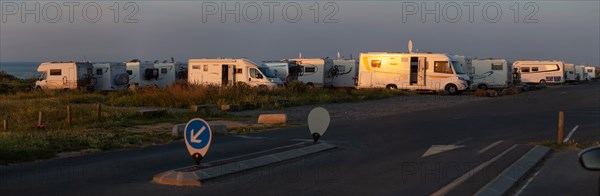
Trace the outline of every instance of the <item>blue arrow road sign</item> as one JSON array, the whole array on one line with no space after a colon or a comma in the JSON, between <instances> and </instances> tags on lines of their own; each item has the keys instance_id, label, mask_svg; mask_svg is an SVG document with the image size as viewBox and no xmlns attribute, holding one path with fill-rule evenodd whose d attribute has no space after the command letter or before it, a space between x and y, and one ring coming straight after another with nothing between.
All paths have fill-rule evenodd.
<instances>
[{"instance_id":1,"label":"blue arrow road sign","mask_svg":"<svg viewBox=\"0 0 600 196\"><path fill-rule=\"evenodd\" d=\"M185 128L184 133L185 140L187 148L191 156L192 154L198 153L203 156L205 155L210 145L212 137L212 133L210 127L208 123L202 119L198 118L194 118L188 122Z\"/></svg>"}]
</instances>

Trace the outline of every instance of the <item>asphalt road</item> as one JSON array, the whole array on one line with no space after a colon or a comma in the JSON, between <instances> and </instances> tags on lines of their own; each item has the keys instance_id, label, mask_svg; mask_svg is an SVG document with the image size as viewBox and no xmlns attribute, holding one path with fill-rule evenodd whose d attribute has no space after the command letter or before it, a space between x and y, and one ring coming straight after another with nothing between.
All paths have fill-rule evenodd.
<instances>
[{"instance_id":1,"label":"asphalt road","mask_svg":"<svg viewBox=\"0 0 600 196\"><path fill-rule=\"evenodd\" d=\"M470 170L500 153L514 144L522 144L556 139L558 111L565 111L567 131L579 124L578 130L572 135L574 140L600 140L600 82L580 85L555 87L513 96L505 96L434 109L361 120L342 120L332 122L322 141L338 145L338 149L297 160L262 168L207 182L201 187L176 187L151 184L152 175L163 171L189 165L192 161L187 157L184 144L178 143L129 151L113 152L9 166L0 168L0 192L4 195L34 195L41 194L80 195L84 194L101 195L216 195L282 195L295 194L304 195L325 194L348 195L416 195L431 194ZM307 126L301 126L242 136L227 136L215 137L206 162L294 143L310 138ZM424 157L421 156L433 145L446 145L450 144L461 145L461 148Z\"/></svg>"}]
</instances>

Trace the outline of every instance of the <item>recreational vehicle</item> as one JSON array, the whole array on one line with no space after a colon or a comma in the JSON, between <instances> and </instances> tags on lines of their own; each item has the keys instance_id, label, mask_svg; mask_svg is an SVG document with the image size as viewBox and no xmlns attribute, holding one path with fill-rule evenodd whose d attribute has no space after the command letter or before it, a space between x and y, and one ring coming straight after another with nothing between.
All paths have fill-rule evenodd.
<instances>
[{"instance_id":1,"label":"recreational vehicle","mask_svg":"<svg viewBox=\"0 0 600 196\"><path fill-rule=\"evenodd\" d=\"M238 83L245 83L249 85L264 88L271 88L279 86L283 86L283 82L278 78L272 75L267 75L260 70L256 63L250 60L242 58L237 59L190 59L188 63L188 81L190 84L205 85L232 86Z\"/></svg>"},{"instance_id":2,"label":"recreational vehicle","mask_svg":"<svg viewBox=\"0 0 600 196\"><path fill-rule=\"evenodd\" d=\"M178 81L186 81L188 76L187 71L187 65L185 64L172 61L173 62L169 62L155 63L153 68L158 70L158 78L154 79L154 84L158 87L167 87L173 84Z\"/></svg>"},{"instance_id":3,"label":"recreational vehicle","mask_svg":"<svg viewBox=\"0 0 600 196\"><path fill-rule=\"evenodd\" d=\"M51 90L56 89L73 90L77 89L82 90L93 90L96 80L93 76L92 70L93 68L92 63L84 62L47 62L40 64L37 70L40 74L40 76L35 84L35 89L47 89Z\"/></svg>"},{"instance_id":4,"label":"recreational vehicle","mask_svg":"<svg viewBox=\"0 0 600 196\"><path fill-rule=\"evenodd\" d=\"M142 88L147 87L157 87L155 82L159 77L159 70L155 68L153 62L142 62L136 59L129 62L126 62L126 66L127 72L129 76L129 82L130 86Z\"/></svg>"},{"instance_id":5,"label":"recreational vehicle","mask_svg":"<svg viewBox=\"0 0 600 196\"><path fill-rule=\"evenodd\" d=\"M464 73L465 73L469 76L472 81L474 72L472 67L473 67L472 63L472 59L462 55L453 55L453 56L456 60L456 61L462 69Z\"/></svg>"},{"instance_id":6,"label":"recreational vehicle","mask_svg":"<svg viewBox=\"0 0 600 196\"><path fill-rule=\"evenodd\" d=\"M321 58L300 58L296 59L289 59L286 61L295 62L299 66L300 72L298 76L298 80L304 82L307 86L312 87L331 87L333 80L333 76L329 73L333 67L333 60L326 58L325 59Z\"/></svg>"},{"instance_id":7,"label":"recreational vehicle","mask_svg":"<svg viewBox=\"0 0 600 196\"><path fill-rule=\"evenodd\" d=\"M564 74L565 82L574 82L580 80L577 77L577 76L574 64L564 64Z\"/></svg>"},{"instance_id":8,"label":"recreational vehicle","mask_svg":"<svg viewBox=\"0 0 600 196\"><path fill-rule=\"evenodd\" d=\"M335 87L344 87L342 88L351 87L355 87L357 79L358 69L358 65L356 59L337 59L333 61L333 66L328 73L333 77L332 86Z\"/></svg>"},{"instance_id":9,"label":"recreational vehicle","mask_svg":"<svg viewBox=\"0 0 600 196\"><path fill-rule=\"evenodd\" d=\"M267 74L267 72L274 76L278 78L286 84L290 82L298 79L298 76L300 72L300 68L298 66L295 61L291 61L281 60L279 61L265 61L259 68L263 73Z\"/></svg>"},{"instance_id":10,"label":"recreational vehicle","mask_svg":"<svg viewBox=\"0 0 600 196\"><path fill-rule=\"evenodd\" d=\"M563 71L564 65L564 61L536 61L521 60L513 62L513 66L519 70L521 74L521 81L525 83L538 84L544 86L551 83L555 84L560 83L564 83Z\"/></svg>"},{"instance_id":11,"label":"recreational vehicle","mask_svg":"<svg viewBox=\"0 0 600 196\"><path fill-rule=\"evenodd\" d=\"M472 67L474 71L473 78L473 88L483 89L494 88L505 88L510 86L514 84L513 71L512 65L510 65L506 59L496 59L490 58L488 59L476 59L472 60Z\"/></svg>"},{"instance_id":12,"label":"recreational vehicle","mask_svg":"<svg viewBox=\"0 0 600 196\"><path fill-rule=\"evenodd\" d=\"M596 67L590 66L586 66L585 68L585 72L586 72L590 80L593 79L595 79L597 74L596 71Z\"/></svg>"},{"instance_id":13,"label":"recreational vehicle","mask_svg":"<svg viewBox=\"0 0 600 196\"><path fill-rule=\"evenodd\" d=\"M93 73L96 80L95 90L108 91L122 90L127 88L129 85L129 76L126 70L126 65L123 63L93 63Z\"/></svg>"},{"instance_id":14,"label":"recreational vehicle","mask_svg":"<svg viewBox=\"0 0 600 196\"><path fill-rule=\"evenodd\" d=\"M585 66L583 65L575 65L575 69L578 80L579 81L585 81L589 80L588 75L585 69Z\"/></svg>"},{"instance_id":15,"label":"recreational vehicle","mask_svg":"<svg viewBox=\"0 0 600 196\"><path fill-rule=\"evenodd\" d=\"M431 53L403 53L381 52L360 53L358 80L357 88L378 88L437 91L444 90L451 94L457 94L470 88L470 84L469 76L464 73L461 68L453 57L447 54Z\"/></svg>"}]
</instances>

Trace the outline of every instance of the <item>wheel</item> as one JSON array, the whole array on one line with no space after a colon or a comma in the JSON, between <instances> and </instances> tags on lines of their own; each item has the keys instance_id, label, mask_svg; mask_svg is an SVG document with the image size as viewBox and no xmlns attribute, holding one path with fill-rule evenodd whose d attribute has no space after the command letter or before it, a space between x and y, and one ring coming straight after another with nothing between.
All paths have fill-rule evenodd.
<instances>
[{"instance_id":1,"label":"wheel","mask_svg":"<svg viewBox=\"0 0 600 196\"><path fill-rule=\"evenodd\" d=\"M397 90L398 89L396 85L392 84L388 84L386 87L386 89L391 90Z\"/></svg>"},{"instance_id":2,"label":"wheel","mask_svg":"<svg viewBox=\"0 0 600 196\"><path fill-rule=\"evenodd\" d=\"M544 87L546 87L547 84L545 80L542 79L541 81L540 79L539 86Z\"/></svg>"},{"instance_id":3,"label":"wheel","mask_svg":"<svg viewBox=\"0 0 600 196\"><path fill-rule=\"evenodd\" d=\"M309 89L314 87L314 84L312 82L308 82L307 84L306 82L306 87L309 88Z\"/></svg>"},{"instance_id":4,"label":"wheel","mask_svg":"<svg viewBox=\"0 0 600 196\"><path fill-rule=\"evenodd\" d=\"M264 85L259 85L258 88L260 91L264 91L268 90L268 87Z\"/></svg>"},{"instance_id":5,"label":"wheel","mask_svg":"<svg viewBox=\"0 0 600 196\"><path fill-rule=\"evenodd\" d=\"M35 90L41 91L42 89L42 87L41 86L37 86L36 85Z\"/></svg>"},{"instance_id":6,"label":"wheel","mask_svg":"<svg viewBox=\"0 0 600 196\"><path fill-rule=\"evenodd\" d=\"M446 84L445 90L446 90L448 94L453 95L459 94L458 93L458 89L456 85L452 84L448 84L447 86Z\"/></svg>"},{"instance_id":7,"label":"wheel","mask_svg":"<svg viewBox=\"0 0 600 196\"><path fill-rule=\"evenodd\" d=\"M487 90L488 89L487 85L483 84L480 84L478 87L478 89Z\"/></svg>"}]
</instances>

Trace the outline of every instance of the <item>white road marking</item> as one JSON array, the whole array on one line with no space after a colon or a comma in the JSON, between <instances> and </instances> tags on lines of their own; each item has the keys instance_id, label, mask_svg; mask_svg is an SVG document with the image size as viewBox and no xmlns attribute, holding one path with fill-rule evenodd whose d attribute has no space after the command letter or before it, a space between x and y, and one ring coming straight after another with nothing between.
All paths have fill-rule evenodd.
<instances>
[{"instance_id":1,"label":"white road marking","mask_svg":"<svg viewBox=\"0 0 600 196\"><path fill-rule=\"evenodd\" d=\"M421 156L424 157L425 157L440 153L456 149L461 148L466 146L464 145L458 145L460 144L472 139L473 138L466 138L466 139L459 141L449 145L433 145Z\"/></svg>"},{"instance_id":2,"label":"white road marking","mask_svg":"<svg viewBox=\"0 0 600 196\"><path fill-rule=\"evenodd\" d=\"M478 150L478 154L481 154L489 150L494 147L503 142L503 140L498 140L500 141L497 141L487 146L479 151Z\"/></svg>"},{"instance_id":3,"label":"white road marking","mask_svg":"<svg viewBox=\"0 0 600 196\"><path fill-rule=\"evenodd\" d=\"M572 136L579 126L580 125L576 125L569 133L565 139L564 138L563 142L567 142Z\"/></svg>"},{"instance_id":4,"label":"white road marking","mask_svg":"<svg viewBox=\"0 0 600 196\"><path fill-rule=\"evenodd\" d=\"M442 196L446 194L450 191L457 186L461 184L465 181L470 177L497 160L507 153L511 151L513 149L517 147L517 145L515 144L500 154L489 160L481 164L469 171L464 174L450 183L443 187L437 191L431 194L433 196Z\"/></svg>"},{"instance_id":5,"label":"white road marking","mask_svg":"<svg viewBox=\"0 0 600 196\"><path fill-rule=\"evenodd\" d=\"M517 196L521 194L522 192L532 181L540 172L542 170L537 171L529 180L528 178L528 181L522 186L524 187L521 187L515 195L517 195Z\"/></svg>"}]
</instances>

